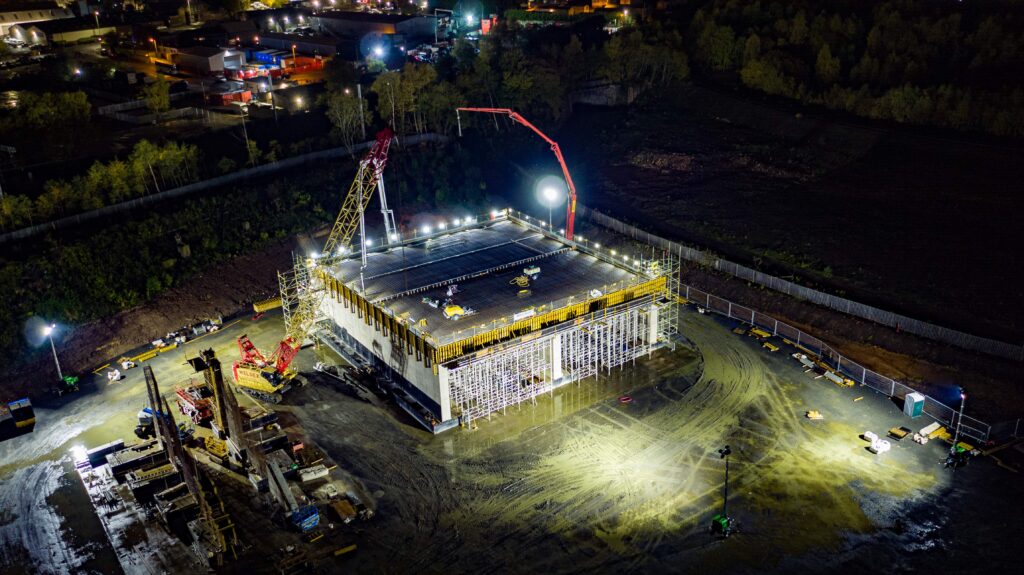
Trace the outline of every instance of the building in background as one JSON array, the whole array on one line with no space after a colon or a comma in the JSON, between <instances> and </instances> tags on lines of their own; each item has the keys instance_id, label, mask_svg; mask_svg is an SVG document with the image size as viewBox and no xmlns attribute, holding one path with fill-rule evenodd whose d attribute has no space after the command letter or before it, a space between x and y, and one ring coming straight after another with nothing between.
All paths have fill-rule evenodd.
<instances>
[{"instance_id":1,"label":"building in background","mask_svg":"<svg viewBox=\"0 0 1024 575\"><path fill-rule=\"evenodd\" d=\"M76 16L69 7L60 6L55 2L16 2L0 2L0 36L11 37L27 43L30 41L26 38L19 38L16 34L12 35L11 28L15 26L20 27L16 30L24 30L24 25L60 19L70 19Z\"/></svg>"}]
</instances>

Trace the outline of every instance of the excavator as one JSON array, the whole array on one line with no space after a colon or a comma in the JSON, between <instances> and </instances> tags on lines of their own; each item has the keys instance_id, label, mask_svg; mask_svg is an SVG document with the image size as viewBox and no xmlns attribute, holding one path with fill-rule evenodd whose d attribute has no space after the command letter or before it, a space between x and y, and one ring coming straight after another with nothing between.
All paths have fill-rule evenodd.
<instances>
[{"instance_id":1,"label":"excavator","mask_svg":"<svg viewBox=\"0 0 1024 575\"><path fill-rule=\"evenodd\" d=\"M298 351L311 335L325 292L322 285L314 281L306 290L298 294L296 306L287 317L286 336L269 356L258 350L246 334L237 339L241 358L233 364L233 373L236 384L242 391L260 400L271 403L279 403L284 393L289 390L296 373L290 366ZM374 144L360 162L357 172L326 242L319 263L326 266L345 252L357 231L363 227L365 211L374 192L379 189L382 212L385 220L386 237L393 238L395 230L393 213L387 207L382 178L393 133L390 128L385 128L377 134Z\"/></svg>"}]
</instances>

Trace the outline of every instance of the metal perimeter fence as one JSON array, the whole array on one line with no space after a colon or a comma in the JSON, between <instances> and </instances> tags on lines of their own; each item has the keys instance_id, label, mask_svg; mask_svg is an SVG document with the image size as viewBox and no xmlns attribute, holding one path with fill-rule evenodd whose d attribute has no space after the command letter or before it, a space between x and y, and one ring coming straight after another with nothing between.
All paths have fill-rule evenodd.
<instances>
[{"instance_id":1,"label":"metal perimeter fence","mask_svg":"<svg viewBox=\"0 0 1024 575\"><path fill-rule=\"evenodd\" d=\"M907 394L916 391L911 387L873 371L844 356L817 338L772 317L690 286L680 283L681 294L688 301L725 316L770 331L773 335L785 338L817 355L837 372L879 393L904 400ZM785 293L820 303L826 298L850 303L849 311L834 305L828 306L840 311L877 321L873 315L855 313L862 310L874 310L891 318L900 318L900 325L905 329L904 321L934 328L937 333L949 333L1005 346L1004 353L1014 349L1013 355L963 345L961 346L1020 360L1021 348L1007 344L964 334L880 310L793 284L718 258L712 254L669 241L608 216L579 205L576 212L594 223L641 242L668 250L682 258L699 263L774 289L776 284L769 280L797 288L793 291L779 290ZM1021 436L1021 419L1012 420L991 425L965 414L958 423L958 411L925 394L923 413L952 429L959 423L962 434L980 442ZM940 340L959 345L956 341L933 337ZM807 293L818 294L822 297L807 297ZM933 336L926 333L919 333L927 337Z\"/></svg>"},{"instance_id":2,"label":"metal perimeter fence","mask_svg":"<svg viewBox=\"0 0 1024 575\"><path fill-rule=\"evenodd\" d=\"M809 288L794 283L720 258L709 252L682 245L649 233L636 227L580 205L577 209L578 214L601 226L644 243L667 249L685 259L769 288L773 290L851 315L927 338L963 348L1017 361L1024 361L1024 345L1015 345L946 328Z\"/></svg>"},{"instance_id":3,"label":"metal perimeter fence","mask_svg":"<svg viewBox=\"0 0 1024 575\"><path fill-rule=\"evenodd\" d=\"M772 317L687 285L680 285L680 294L690 302L725 316L757 327L788 340L818 356L835 371L879 393L902 400L910 393L915 392L913 388L873 371L842 355L819 339ZM925 414L952 429L956 428L958 411L926 395L923 409ZM992 436L993 426L965 414L960 422L960 433L980 442L987 442ZM1015 428L1001 437L1016 436Z\"/></svg>"}]
</instances>

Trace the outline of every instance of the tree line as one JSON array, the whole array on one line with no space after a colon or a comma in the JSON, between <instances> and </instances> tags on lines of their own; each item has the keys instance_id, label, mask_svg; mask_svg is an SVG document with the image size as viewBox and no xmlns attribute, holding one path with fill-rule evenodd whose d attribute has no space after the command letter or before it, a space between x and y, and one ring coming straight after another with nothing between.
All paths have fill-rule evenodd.
<instances>
[{"instance_id":1,"label":"tree line","mask_svg":"<svg viewBox=\"0 0 1024 575\"><path fill-rule=\"evenodd\" d=\"M449 54L441 57L437 64L407 63L401 69L379 73L369 89L366 100L360 101L354 87L357 77L353 70L342 65L333 66L328 92L322 101L340 139L350 146L361 136L362 123L377 119L400 133L423 132L451 133L456 127L455 108L466 105L512 108L537 121L558 122L571 110L572 94L590 80L606 81L625 87L661 86L686 77L690 73L682 35L677 31L654 24L628 29L600 45L585 47L579 36L573 35L564 44L528 42L533 37L517 27L501 24L479 40L479 47L460 39Z\"/></svg>"},{"instance_id":2,"label":"tree line","mask_svg":"<svg viewBox=\"0 0 1024 575\"><path fill-rule=\"evenodd\" d=\"M7 134L16 130L35 130L55 128L87 123L91 115L91 106L85 93L81 91L65 92L37 92L27 91L18 93L16 104L11 108L0 114L0 134Z\"/></svg>"},{"instance_id":3,"label":"tree line","mask_svg":"<svg viewBox=\"0 0 1024 575\"><path fill-rule=\"evenodd\" d=\"M686 34L697 64L708 74L735 76L744 86L770 94L853 113L863 117L984 132L1004 136L1024 136L1024 87L1020 78L1024 68L1024 15L1019 7L1012 9L1001 2L992 7L965 8L963 4L892 0L869 4L815 0L783 2L711 0L694 15Z\"/></svg>"},{"instance_id":4,"label":"tree line","mask_svg":"<svg viewBox=\"0 0 1024 575\"><path fill-rule=\"evenodd\" d=\"M24 195L6 194L0 199L0 229L12 230L117 203L196 181L198 177L198 149L192 145L170 142L160 145L141 139L125 160L115 159L106 163L95 161L86 173L67 180L50 180L45 183L43 193L34 199Z\"/></svg>"}]
</instances>

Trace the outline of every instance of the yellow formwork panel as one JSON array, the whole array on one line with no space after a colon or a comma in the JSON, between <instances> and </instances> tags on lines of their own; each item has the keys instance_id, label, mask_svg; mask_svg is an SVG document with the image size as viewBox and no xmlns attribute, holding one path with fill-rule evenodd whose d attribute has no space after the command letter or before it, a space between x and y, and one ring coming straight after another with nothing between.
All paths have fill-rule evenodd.
<instances>
[{"instance_id":1,"label":"yellow formwork panel","mask_svg":"<svg viewBox=\"0 0 1024 575\"><path fill-rule=\"evenodd\" d=\"M435 355L435 362L443 363L460 356L465 353L514 336L520 336L540 329L554 323L561 323L597 310L603 309L646 296L666 291L667 278L662 276L634 286L592 298L522 320L448 344L439 347Z\"/></svg>"},{"instance_id":2,"label":"yellow formwork panel","mask_svg":"<svg viewBox=\"0 0 1024 575\"><path fill-rule=\"evenodd\" d=\"M260 313L282 307L282 298L278 296L253 303L253 309L255 313Z\"/></svg>"}]
</instances>

